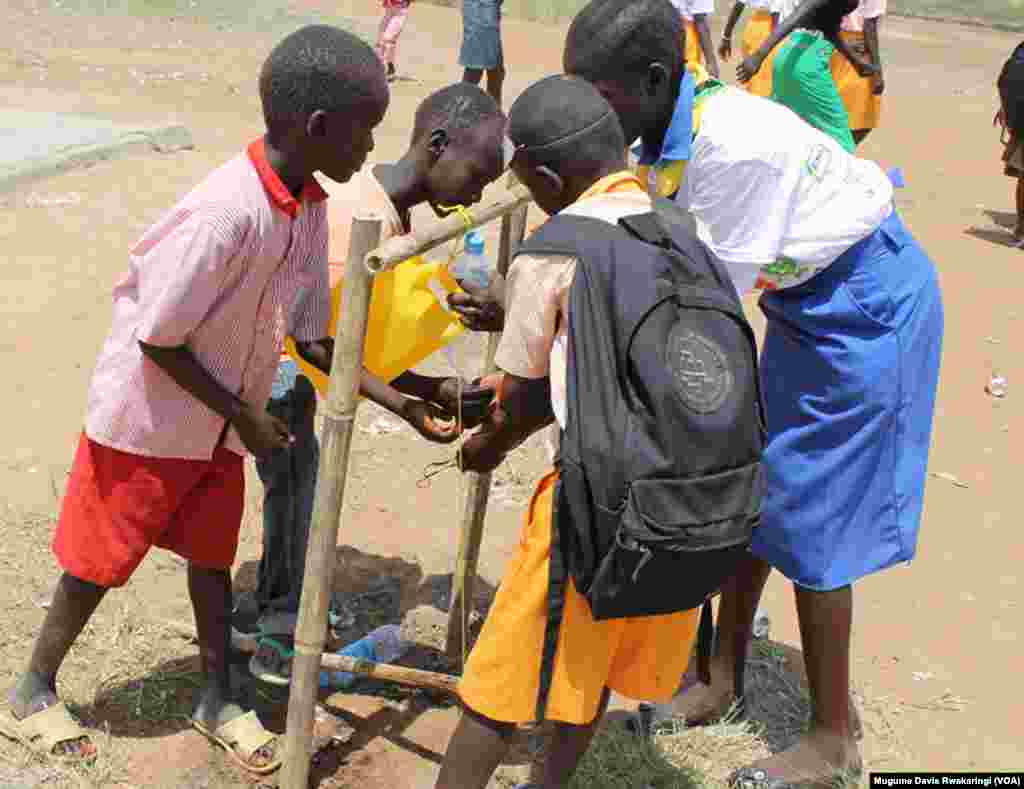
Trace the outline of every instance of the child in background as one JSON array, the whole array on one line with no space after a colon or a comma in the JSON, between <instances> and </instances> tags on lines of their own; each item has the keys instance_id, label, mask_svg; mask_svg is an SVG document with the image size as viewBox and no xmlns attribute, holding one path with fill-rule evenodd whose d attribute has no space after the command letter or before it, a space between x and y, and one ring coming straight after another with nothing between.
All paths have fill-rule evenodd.
<instances>
[{"instance_id":1,"label":"child in background","mask_svg":"<svg viewBox=\"0 0 1024 789\"><path fill-rule=\"evenodd\" d=\"M702 70L716 78L720 75L710 30L709 18L714 12L714 0L672 0L685 22L684 40L686 67L699 81Z\"/></svg>"},{"instance_id":2,"label":"child in background","mask_svg":"<svg viewBox=\"0 0 1024 789\"><path fill-rule=\"evenodd\" d=\"M389 82L394 81L396 77L395 56L396 58L398 40L406 23L412 0L383 0L384 14L380 24L377 45L377 53L387 69L387 78Z\"/></svg>"},{"instance_id":3,"label":"child in background","mask_svg":"<svg viewBox=\"0 0 1024 789\"><path fill-rule=\"evenodd\" d=\"M774 6L773 0L736 0L726 24L718 51L719 56L725 61L730 60L733 52L732 43L733 32L747 5L751 10L751 15L744 26L741 45L741 50L744 57L749 57L756 52L775 30L779 20L779 12ZM744 87L753 94L767 98L772 96L772 54L766 60L765 64Z\"/></svg>"},{"instance_id":4,"label":"child in background","mask_svg":"<svg viewBox=\"0 0 1024 789\"><path fill-rule=\"evenodd\" d=\"M231 577L244 506L244 455L264 456L290 445L289 427L265 410L285 333L291 331L314 358L329 360L328 226L324 192L312 175L317 171L344 183L357 172L373 147L373 130L383 119L389 99L384 71L373 50L354 35L328 26L305 26L275 46L261 69L259 87L267 134L211 174L148 230L129 255L129 271L115 287L112 326L92 376L87 413L52 545L63 572L26 669L0 706L0 731L48 756L95 757L96 745L56 695L56 677L67 653L110 588L125 585L152 546L173 550L188 561L188 587L195 614L203 677L190 723L224 749L247 771L265 775L281 765L276 736L236 703L229 676Z\"/></svg>"},{"instance_id":5,"label":"child in background","mask_svg":"<svg viewBox=\"0 0 1024 789\"><path fill-rule=\"evenodd\" d=\"M463 82L479 86L486 71L486 90L500 107L502 106L503 85L506 73L501 32L502 0L462 0L462 13L463 35L458 63L464 67Z\"/></svg>"},{"instance_id":6,"label":"child in background","mask_svg":"<svg viewBox=\"0 0 1024 789\"><path fill-rule=\"evenodd\" d=\"M864 74L873 73L873 67L859 59L839 35L842 18L856 8L857 0L807 0L782 20L773 33L754 54L744 59L736 71L740 83L747 83L756 75L774 49L782 44L774 59L772 81L772 99L788 107L808 123L832 137L847 151L852 153L856 146L850 130L849 117L832 75L831 64L833 52L839 52Z\"/></svg>"},{"instance_id":7,"label":"child in background","mask_svg":"<svg viewBox=\"0 0 1024 789\"><path fill-rule=\"evenodd\" d=\"M860 0L856 9L842 19L840 37L856 55L866 59L877 70L872 74L861 74L850 60L837 51L831 58L831 71L849 117L849 123L855 144L859 146L880 120L881 100L884 88L878 31L881 19L886 11L886 0Z\"/></svg>"},{"instance_id":8,"label":"child in background","mask_svg":"<svg viewBox=\"0 0 1024 789\"><path fill-rule=\"evenodd\" d=\"M997 112L993 123L1000 126L1002 132L1001 139L1004 146L1003 161L1005 174L1017 180L1016 191L1016 223L1012 236L1016 246L1024 246L1024 43L1021 43L1014 51L1003 67L997 82L997 86L1000 97L1000 108Z\"/></svg>"}]
</instances>

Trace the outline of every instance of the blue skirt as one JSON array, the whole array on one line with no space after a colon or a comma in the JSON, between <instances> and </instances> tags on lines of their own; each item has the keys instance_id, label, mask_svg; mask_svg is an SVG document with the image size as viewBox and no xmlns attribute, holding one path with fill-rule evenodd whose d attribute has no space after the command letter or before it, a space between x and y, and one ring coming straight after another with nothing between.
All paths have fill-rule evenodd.
<instances>
[{"instance_id":1,"label":"blue skirt","mask_svg":"<svg viewBox=\"0 0 1024 789\"><path fill-rule=\"evenodd\" d=\"M759 302L768 322L761 361L769 438L764 460L767 486L761 525L755 531L751 550L800 586L823 591L841 588L871 573L914 558L919 531L940 362L944 320L940 290L934 265L894 212L873 234L853 246L827 268L799 287L766 293Z\"/></svg>"},{"instance_id":2,"label":"blue skirt","mask_svg":"<svg viewBox=\"0 0 1024 789\"><path fill-rule=\"evenodd\" d=\"M504 64L500 29L501 9L501 0L463 0L462 18L463 22L463 36L459 59L459 63L465 68L480 70L493 70Z\"/></svg>"}]
</instances>

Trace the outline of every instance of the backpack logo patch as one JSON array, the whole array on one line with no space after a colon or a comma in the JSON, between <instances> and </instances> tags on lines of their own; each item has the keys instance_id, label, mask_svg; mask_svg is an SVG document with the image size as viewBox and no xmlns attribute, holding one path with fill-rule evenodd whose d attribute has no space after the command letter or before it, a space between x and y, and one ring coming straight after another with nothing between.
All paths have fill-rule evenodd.
<instances>
[{"instance_id":1,"label":"backpack logo patch","mask_svg":"<svg viewBox=\"0 0 1024 789\"><path fill-rule=\"evenodd\" d=\"M712 413L720 408L733 389L733 373L721 348L713 341L679 322L670 332L667 345L667 366L678 393L685 405L698 413Z\"/></svg>"}]
</instances>

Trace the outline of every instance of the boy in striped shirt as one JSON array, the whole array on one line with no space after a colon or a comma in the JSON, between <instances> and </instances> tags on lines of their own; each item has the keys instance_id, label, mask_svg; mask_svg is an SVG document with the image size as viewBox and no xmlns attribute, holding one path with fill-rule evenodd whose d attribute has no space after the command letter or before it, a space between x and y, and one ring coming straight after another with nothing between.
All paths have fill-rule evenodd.
<instances>
[{"instance_id":1,"label":"boy in striped shirt","mask_svg":"<svg viewBox=\"0 0 1024 789\"><path fill-rule=\"evenodd\" d=\"M128 272L115 287L112 328L101 351L90 387L85 429L78 446L54 540L54 551L64 571L26 670L0 705L0 730L46 754L90 759L96 746L56 695L56 674L73 643L109 589L125 584L152 545L170 549L188 560L188 586L195 613L204 679L191 723L252 773L269 773L281 764L275 736L233 701L229 677L230 568L235 556L244 502L243 455L264 456L291 443L288 427L265 409L286 332L295 337L307 358L326 369L330 362L326 195L312 176L318 171L342 183L358 171L373 147L373 129L382 121L389 99L384 69L373 50L354 36L329 26L308 26L290 35L275 47L262 67L259 84L267 133L200 183L146 233L130 255ZM432 406L419 402L402 413L420 427L432 421ZM393 395L384 384L364 379L364 393L372 399ZM308 294L296 310L295 297L302 289Z\"/></svg>"}]
</instances>

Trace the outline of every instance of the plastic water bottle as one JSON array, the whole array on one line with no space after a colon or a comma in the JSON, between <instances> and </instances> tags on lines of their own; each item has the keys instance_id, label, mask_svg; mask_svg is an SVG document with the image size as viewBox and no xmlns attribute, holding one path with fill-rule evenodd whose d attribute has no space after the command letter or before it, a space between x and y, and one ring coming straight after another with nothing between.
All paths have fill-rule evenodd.
<instances>
[{"instance_id":1,"label":"plastic water bottle","mask_svg":"<svg viewBox=\"0 0 1024 789\"><path fill-rule=\"evenodd\" d=\"M483 236L477 231L472 231L466 234L463 253L450 265L449 270L452 276L457 280L463 281L478 288L486 288L490 283L492 272L490 263L485 256L485 244Z\"/></svg>"},{"instance_id":2,"label":"plastic water bottle","mask_svg":"<svg viewBox=\"0 0 1024 789\"><path fill-rule=\"evenodd\" d=\"M767 639L770 634L771 621L768 615L759 607L756 612L753 624L752 636L756 639Z\"/></svg>"},{"instance_id":3,"label":"plastic water bottle","mask_svg":"<svg viewBox=\"0 0 1024 789\"><path fill-rule=\"evenodd\" d=\"M1006 378L998 373L994 373L986 387L988 394L996 398L1005 398L1008 392L1008 382Z\"/></svg>"},{"instance_id":4,"label":"plastic water bottle","mask_svg":"<svg viewBox=\"0 0 1024 789\"><path fill-rule=\"evenodd\" d=\"M389 663L397 659L407 652L411 645L402 639L399 625L387 625L376 629L357 641L350 644L338 651L338 655L380 663ZM321 670L320 675L320 688L347 689L356 683L359 676L348 672Z\"/></svg>"}]
</instances>

